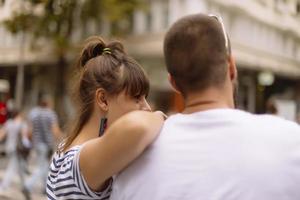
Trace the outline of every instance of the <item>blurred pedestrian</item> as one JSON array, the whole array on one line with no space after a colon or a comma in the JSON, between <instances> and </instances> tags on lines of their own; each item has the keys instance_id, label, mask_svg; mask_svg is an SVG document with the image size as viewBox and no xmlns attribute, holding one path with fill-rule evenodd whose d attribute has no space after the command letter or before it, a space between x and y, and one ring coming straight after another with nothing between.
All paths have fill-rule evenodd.
<instances>
[{"instance_id":1,"label":"blurred pedestrian","mask_svg":"<svg viewBox=\"0 0 300 200\"><path fill-rule=\"evenodd\" d=\"M183 112L169 117L165 122L161 133L155 142L136 160L116 177L111 198L113 200L200 200L300 200L300 128L296 123L282 119L273 115L256 115L236 109L234 99L237 81L237 70L230 47L230 42L220 17L214 15L194 14L180 19L171 26L164 39L164 54L170 82L174 89L183 95L185 107Z\"/></svg>"},{"instance_id":2,"label":"blurred pedestrian","mask_svg":"<svg viewBox=\"0 0 300 200\"><path fill-rule=\"evenodd\" d=\"M6 122L7 118L7 109L6 104L5 102L1 102L0 100L0 127Z\"/></svg>"},{"instance_id":3,"label":"blurred pedestrian","mask_svg":"<svg viewBox=\"0 0 300 200\"><path fill-rule=\"evenodd\" d=\"M13 98L11 98L11 96L8 92L6 99L7 99L6 101L7 113L7 117L10 118L12 117L12 113L15 109L16 107L15 102Z\"/></svg>"},{"instance_id":4,"label":"blurred pedestrian","mask_svg":"<svg viewBox=\"0 0 300 200\"><path fill-rule=\"evenodd\" d=\"M0 185L0 191L5 191L10 185L15 176L16 172L19 176L21 184L21 187L24 187L25 169L26 171L24 157L23 155L24 151L29 151L30 145L28 139L27 130L28 132L28 127L26 123L23 118L22 114L16 110L11 111L11 119L7 120L3 127L0 131L0 141L6 138L6 142L5 146L6 154L8 157L8 164L6 169L5 174Z\"/></svg>"},{"instance_id":5,"label":"blurred pedestrian","mask_svg":"<svg viewBox=\"0 0 300 200\"><path fill-rule=\"evenodd\" d=\"M73 124L73 129L60 150L53 157L49 172L47 183L47 196L49 200L58 199L108 199L112 188L113 176L124 168L139 155L156 138L163 123L163 116L160 112L150 113L150 108L145 98L148 94L149 90L149 82L145 73L136 61L129 57L125 52L123 46L120 42L112 42L106 43L99 37L91 38L83 50L79 62L80 78L77 79L78 87L76 91L76 97L78 97L78 118Z\"/></svg>"},{"instance_id":6,"label":"blurred pedestrian","mask_svg":"<svg viewBox=\"0 0 300 200\"><path fill-rule=\"evenodd\" d=\"M269 114L274 115L278 115L278 108L277 108L275 100L270 98L267 102L266 105L266 113Z\"/></svg>"},{"instance_id":7,"label":"blurred pedestrian","mask_svg":"<svg viewBox=\"0 0 300 200\"><path fill-rule=\"evenodd\" d=\"M42 188L42 192L45 193L46 181L49 163L51 153L52 154L55 143L61 136L61 132L58 121L56 113L49 107L50 99L46 94L40 94L38 101L38 106L33 108L30 112L28 117L29 129L32 136L33 148L35 153L36 159L36 165L32 174L30 178L25 182L25 186L22 191L27 195L31 193L35 186L41 184Z\"/></svg>"}]
</instances>

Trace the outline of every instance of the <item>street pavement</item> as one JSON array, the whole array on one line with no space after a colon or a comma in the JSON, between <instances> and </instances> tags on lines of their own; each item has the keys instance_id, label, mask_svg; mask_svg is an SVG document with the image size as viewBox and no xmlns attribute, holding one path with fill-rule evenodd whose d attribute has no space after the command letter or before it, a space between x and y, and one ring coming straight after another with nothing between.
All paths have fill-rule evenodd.
<instances>
[{"instance_id":1,"label":"street pavement","mask_svg":"<svg viewBox=\"0 0 300 200\"><path fill-rule=\"evenodd\" d=\"M21 187L19 182L19 178L17 174L16 172L16 174L10 187L10 188L4 191L0 191L0 200L21 200L25 199L21 191ZM34 200L42 200L46 199L46 197L43 193L42 195L42 189L40 185L38 185L35 189L31 195L31 199ZM4 175L7 163L7 158L0 153L0 180L1 181ZM32 173L34 169L33 162L30 161L29 163L31 163L29 167L29 169ZM28 178L28 177L29 176L25 177Z\"/></svg>"}]
</instances>

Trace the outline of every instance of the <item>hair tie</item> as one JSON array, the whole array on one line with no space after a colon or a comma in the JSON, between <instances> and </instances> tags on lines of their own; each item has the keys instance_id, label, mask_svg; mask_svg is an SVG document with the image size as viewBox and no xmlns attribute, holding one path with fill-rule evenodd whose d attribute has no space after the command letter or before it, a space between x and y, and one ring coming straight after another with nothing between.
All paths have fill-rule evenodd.
<instances>
[{"instance_id":1,"label":"hair tie","mask_svg":"<svg viewBox=\"0 0 300 200\"><path fill-rule=\"evenodd\" d=\"M102 54L111 54L111 49L109 48L104 48Z\"/></svg>"}]
</instances>

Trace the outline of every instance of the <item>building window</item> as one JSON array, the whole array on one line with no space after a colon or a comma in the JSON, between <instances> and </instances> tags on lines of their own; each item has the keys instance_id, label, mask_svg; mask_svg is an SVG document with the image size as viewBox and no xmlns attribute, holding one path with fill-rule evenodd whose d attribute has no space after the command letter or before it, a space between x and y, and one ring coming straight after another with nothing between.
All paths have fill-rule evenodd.
<instances>
[{"instance_id":1,"label":"building window","mask_svg":"<svg viewBox=\"0 0 300 200\"><path fill-rule=\"evenodd\" d=\"M152 16L150 10L148 10L146 14L146 27L147 31L151 31L152 21Z\"/></svg>"},{"instance_id":2,"label":"building window","mask_svg":"<svg viewBox=\"0 0 300 200\"><path fill-rule=\"evenodd\" d=\"M268 3L264 0L257 0L258 3L264 6L268 5L266 4Z\"/></svg>"},{"instance_id":3,"label":"building window","mask_svg":"<svg viewBox=\"0 0 300 200\"><path fill-rule=\"evenodd\" d=\"M298 14L299 16L300 12L300 1L298 1L296 5L296 14Z\"/></svg>"},{"instance_id":4,"label":"building window","mask_svg":"<svg viewBox=\"0 0 300 200\"><path fill-rule=\"evenodd\" d=\"M167 28L169 24L169 0L165 1L163 3L163 28Z\"/></svg>"},{"instance_id":5,"label":"building window","mask_svg":"<svg viewBox=\"0 0 300 200\"><path fill-rule=\"evenodd\" d=\"M286 0L275 0L275 6L276 10L280 12L280 13L284 13L286 12L288 8Z\"/></svg>"}]
</instances>

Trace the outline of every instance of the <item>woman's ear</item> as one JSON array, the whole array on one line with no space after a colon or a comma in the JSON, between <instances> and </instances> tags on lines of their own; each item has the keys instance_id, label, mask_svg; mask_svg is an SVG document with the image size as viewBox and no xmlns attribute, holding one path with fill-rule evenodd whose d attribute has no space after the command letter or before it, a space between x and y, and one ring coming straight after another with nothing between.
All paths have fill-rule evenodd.
<instances>
[{"instance_id":1,"label":"woman's ear","mask_svg":"<svg viewBox=\"0 0 300 200\"><path fill-rule=\"evenodd\" d=\"M168 73L168 79L171 85L175 92L181 94L181 93L178 88L174 79L170 73Z\"/></svg>"},{"instance_id":2,"label":"woman's ear","mask_svg":"<svg viewBox=\"0 0 300 200\"><path fill-rule=\"evenodd\" d=\"M97 106L102 110L107 112L108 110L107 96L107 92L102 88L100 88L96 90L95 98Z\"/></svg>"}]
</instances>

